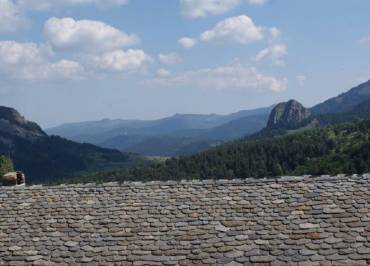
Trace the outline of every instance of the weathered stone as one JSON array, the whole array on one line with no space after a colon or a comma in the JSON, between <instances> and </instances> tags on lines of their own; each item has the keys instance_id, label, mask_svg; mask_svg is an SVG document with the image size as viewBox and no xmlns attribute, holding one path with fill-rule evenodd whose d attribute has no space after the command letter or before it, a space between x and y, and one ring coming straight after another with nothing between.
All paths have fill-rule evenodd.
<instances>
[{"instance_id":1,"label":"weathered stone","mask_svg":"<svg viewBox=\"0 0 370 266\"><path fill-rule=\"evenodd\" d=\"M251 262L258 263L270 262L274 260L275 259L271 256L251 256L250 258Z\"/></svg>"},{"instance_id":2,"label":"weathered stone","mask_svg":"<svg viewBox=\"0 0 370 266\"><path fill-rule=\"evenodd\" d=\"M217 224L215 227L215 230L223 232L226 232L230 230L230 228L226 227L221 224Z\"/></svg>"},{"instance_id":3,"label":"weathered stone","mask_svg":"<svg viewBox=\"0 0 370 266\"><path fill-rule=\"evenodd\" d=\"M68 247L74 247L78 245L80 243L72 241L67 241L69 242L65 242L64 245Z\"/></svg>"},{"instance_id":4,"label":"weathered stone","mask_svg":"<svg viewBox=\"0 0 370 266\"><path fill-rule=\"evenodd\" d=\"M298 226L302 229L313 229L321 227L317 224L307 223L303 223Z\"/></svg>"},{"instance_id":5,"label":"weathered stone","mask_svg":"<svg viewBox=\"0 0 370 266\"><path fill-rule=\"evenodd\" d=\"M273 180L242 180L162 182L141 183L69 185L53 187L25 187L21 189L0 188L0 265L191 265L309 265L367 265L370 261L370 202L370 175L350 177L295 177Z\"/></svg>"},{"instance_id":6,"label":"weathered stone","mask_svg":"<svg viewBox=\"0 0 370 266\"><path fill-rule=\"evenodd\" d=\"M245 254L244 253L243 251L235 250L233 251L231 251L224 254L225 256L226 257L235 259L236 258L241 257Z\"/></svg>"},{"instance_id":7,"label":"weathered stone","mask_svg":"<svg viewBox=\"0 0 370 266\"><path fill-rule=\"evenodd\" d=\"M39 255L34 255L36 256L30 256L25 258L26 261L29 262L35 261L43 259L43 256Z\"/></svg>"}]
</instances>

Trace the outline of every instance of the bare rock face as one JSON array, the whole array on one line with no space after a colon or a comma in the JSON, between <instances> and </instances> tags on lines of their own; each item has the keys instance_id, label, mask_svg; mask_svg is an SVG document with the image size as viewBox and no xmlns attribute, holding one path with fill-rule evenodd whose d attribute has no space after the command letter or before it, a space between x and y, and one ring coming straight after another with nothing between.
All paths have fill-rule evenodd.
<instances>
[{"instance_id":1,"label":"bare rock face","mask_svg":"<svg viewBox=\"0 0 370 266\"><path fill-rule=\"evenodd\" d=\"M36 139L41 137L45 137L46 135L40 127L36 123L28 121L22 116L14 109L6 107L0 107L0 133L3 133L23 138L30 139Z\"/></svg>"},{"instance_id":2,"label":"bare rock face","mask_svg":"<svg viewBox=\"0 0 370 266\"><path fill-rule=\"evenodd\" d=\"M275 106L271 113L267 126L268 129L292 129L297 128L304 125L304 123L307 119L311 117L311 112L307 109L300 103L294 100L289 100L291 101L280 103Z\"/></svg>"}]
</instances>

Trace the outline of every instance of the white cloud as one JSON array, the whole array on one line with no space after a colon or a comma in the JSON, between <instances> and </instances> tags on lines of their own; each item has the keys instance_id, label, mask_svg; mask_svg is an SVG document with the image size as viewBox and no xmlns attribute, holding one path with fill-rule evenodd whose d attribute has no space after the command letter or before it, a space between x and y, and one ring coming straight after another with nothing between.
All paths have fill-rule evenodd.
<instances>
[{"instance_id":1,"label":"white cloud","mask_svg":"<svg viewBox=\"0 0 370 266\"><path fill-rule=\"evenodd\" d=\"M178 43L184 48L189 49L195 47L197 43L197 40L192 38L187 37L183 37L178 40Z\"/></svg>"},{"instance_id":2,"label":"white cloud","mask_svg":"<svg viewBox=\"0 0 370 266\"><path fill-rule=\"evenodd\" d=\"M68 49L87 52L109 51L131 45L137 43L138 39L135 35L130 35L100 21L86 20L75 20L72 18L51 18L45 23L44 30L45 34L48 40L55 50L68 50Z\"/></svg>"},{"instance_id":3,"label":"white cloud","mask_svg":"<svg viewBox=\"0 0 370 266\"><path fill-rule=\"evenodd\" d=\"M157 76L161 77L165 77L170 76L171 72L166 69L160 68L162 69L158 69L156 73Z\"/></svg>"},{"instance_id":4,"label":"white cloud","mask_svg":"<svg viewBox=\"0 0 370 266\"><path fill-rule=\"evenodd\" d=\"M280 79L272 76L259 73L256 68L252 67L244 66L240 64L235 64L233 65L229 65L216 68L210 68L191 71L176 75L172 77L157 78L145 81L144 84L150 87L191 87L205 89L230 90L230 89L253 90L268 90L278 92L286 90L288 82L286 78L282 78Z\"/></svg>"},{"instance_id":5,"label":"white cloud","mask_svg":"<svg viewBox=\"0 0 370 266\"><path fill-rule=\"evenodd\" d=\"M84 78L88 75L96 73L96 69L114 72L133 72L143 70L146 65L152 61L151 57L146 54L143 50L135 50L131 49L127 51L118 50L95 54L83 55L79 56L79 61L67 59L63 59L55 61L52 60L48 47L43 45L38 45L35 43L21 43L13 41L0 41L0 76L17 80L51 80L62 79L64 80Z\"/></svg>"},{"instance_id":6,"label":"white cloud","mask_svg":"<svg viewBox=\"0 0 370 266\"><path fill-rule=\"evenodd\" d=\"M178 55L175 53L169 53L167 54L159 54L158 57L159 61L163 64L168 65L174 65L182 62L182 58Z\"/></svg>"},{"instance_id":7,"label":"white cloud","mask_svg":"<svg viewBox=\"0 0 370 266\"><path fill-rule=\"evenodd\" d=\"M276 44L262 50L256 55L255 60L257 61L261 61L265 59L269 59L270 60L276 65L284 65L284 61L283 58L287 53L287 49L286 45L282 44Z\"/></svg>"},{"instance_id":8,"label":"white cloud","mask_svg":"<svg viewBox=\"0 0 370 266\"><path fill-rule=\"evenodd\" d=\"M89 59L91 63L94 67L110 71L131 72L138 71L144 68L146 64L152 61L151 57L146 54L143 50L138 50L130 49L126 51L119 50L107 52L100 55L92 56Z\"/></svg>"},{"instance_id":9,"label":"white cloud","mask_svg":"<svg viewBox=\"0 0 370 266\"><path fill-rule=\"evenodd\" d=\"M24 19L21 11L17 5L11 0L0 0L0 32L9 32L14 31L18 28L25 24L25 19Z\"/></svg>"},{"instance_id":10,"label":"white cloud","mask_svg":"<svg viewBox=\"0 0 370 266\"><path fill-rule=\"evenodd\" d=\"M297 78L296 79L299 86L302 87L304 86L307 79L308 78L304 75L299 75L295 77Z\"/></svg>"},{"instance_id":11,"label":"white cloud","mask_svg":"<svg viewBox=\"0 0 370 266\"><path fill-rule=\"evenodd\" d=\"M18 5L25 9L32 10L47 10L60 7L73 6L92 5L101 6L99 7L114 6L119 6L128 4L129 0L18 0Z\"/></svg>"},{"instance_id":12,"label":"white cloud","mask_svg":"<svg viewBox=\"0 0 370 266\"><path fill-rule=\"evenodd\" d=\"M84 69L79 63L75 61L67 60L64 59L59 61L58 62L47 65L46 74L45 78L48 79L64 79L62 80L78 79L83 78L84 73Z\"/></svg>"},{"instance_id":13,"label":"white cloud","mask_svg":"<svg viewBox=\"0 0 370 266\"><path fill-rule=\"evenodd\" d=\"M121 48L138 43L138 37L133 34L130 35L100 21L84 20L75 20L72 18L51 18L45 23L44 30L46 38L55 51L68 51L74 57L81 61L86 68L95 71L98 69L107 71L118 72L134 72L145 68L146 64L152 60L143 50L137 49L130 49L125 51Z\"/></svg>"},{"instance_id":14,"label":"white cloud","mask_svg":"<svg viewBox=\"0 0 370 266\"><path fill-rule=\"evenodd\" d=\"M257 5L261 6L267 3L269 1L267 0L247 0L248 3L252 5Z\"/></svg>"},{"instance_id":15,"label":"white cloud","mask_svg":"<svg viewBox=\"0 0 370 266\"><path fill-rule=\"evenodd\" d=\"M83 73L83 67L76 62L68 60L62 60L55 62L50 62L49 57L48 59L49 51L44 46L33 43L21 43L13 41L0 41L0 73L4 75L7 78L21 80L39 80L62 79L73 79L80 78Z\"/></svg>"},{"instance_id":16,"label":"white cloud","mask_svg":"<svg viewBox=\"0 0 370 266\"><path fill-rule=\"evenodd\" d=\"M20 28L27 25L27 13L31 11L44 11L57 8L78 6L89 5L94 5L102 7L113 6L117 6L126 5L128 2L128 0L0 0L0 32L4 32L15 31Z\"/></svg>"},{"instance_id":17,"label":"white cloud","mask_svg":"<svg viewBox=\"0 0 370 266\"><path fill-rule=\"evenodd\" d=\"M223 14L229 11L235 7L240 3L240 0L180 0L181 5L183 14L188 17L193 18L197 18L206 17L210 15L216 15Z\"/></svg>"},{"instance_id":18,"label":"white cloud","mask_svg":"<svg viewBox=\"0 0 370 266\"><path fill-rule=\"evenodd\" d=\"M202 33L200 37L202 41L212 41L231 42L245 44L258 41L263 39L263 28L255 25L251 18L245 15L240 16L228 18L216 24L214 28L209 30Z\"/></svg>"}]
</instances>

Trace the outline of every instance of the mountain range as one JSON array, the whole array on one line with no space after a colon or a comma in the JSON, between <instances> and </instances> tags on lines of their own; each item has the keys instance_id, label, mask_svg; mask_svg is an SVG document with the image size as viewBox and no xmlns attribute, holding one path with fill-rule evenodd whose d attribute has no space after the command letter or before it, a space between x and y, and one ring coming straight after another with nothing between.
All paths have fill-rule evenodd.
<instances>
[{"instance_id":1,"label":"mountain range","mask_svg":"<svg viewBox=\"0 0 370 266\"><path fill-rule=\"evenodd\" d=\"M79 177L76 182L96 181L117 180L171 180L194 179L220 179L237 178L241 179L252 177L259 178L274 177L284 175L311 175L334 174L362 174L370 171L370 97L363 97L361 102L359 95L364 95L364 87L370 90L369 81L339 97L346 102L347 107L338 112L337 106L333 105L337 97L317 106L330 112L326 113L317 112L316 106L309 109L294 100L277 104L272 110L265 128L251 136L223 144L217 147L189 156L172 158L162 162L118 170L107 173L102 172L97 174ZM350 97L354 96L355 101L351 104Z\"/></svg>"},{"instance_id":2,"label":"mountain range","mask_svg":"<svg viewBox=\"0 0 370 266\"><path fill-rule=\"evenodd\" d=\"M269 107L242 111L228 115L215 115L177 114L173 116L157 120L105 120L66 124L45 130L48 134L60 136L81 143L89 143L102 147L116 149L126 152L130 152L152 156L169 156L188 155L208 149L229 141L255 134L269 134L273 131L287 129L308 128L331 123L335 120L343 121L343 117L334 114L348 112L360 104L370 99L370 81L368 81L311 108L304 108L301 104L294 100ZM301 115L298 125L293 123L293 115ZM269 115L273 111L272 117Z\"/></svg>"},{"instance_id":3,"label":"mountain range","mask_svg":"<svg viewBox=\"0 0 370 266\"><path fill-rule=\"evenodd\" d=\"M233 177L242 177L242 164L236 164L249 158L255 161L248 171L243 173L257 174L289 173L296 170L310 158L315 158L325 165L324 170L330 168L318 157L326 155L329 166L335 169L342 169L335 166L334 154L351 162L345 169L366 169L367 160L368 130L370 136L370 124L357 122L349 126L330 126L345 123L351 123L355 120L370 118L370 80L339 96L311 108L306 108L294 99L271 107L239 112L229 115L178 115L158 120L148 121L126 120L106 120L65 125L45 132L36 123L28 121L15 110L7 107L0 107L0 154L10 157L13 161L17 170L25 171L29 182L45 183L63 179L67 181L74 176L90 176L94 172L100 173L113 169L112 177L144 180L153 176L160 179L167 175L181 178L194 177L200 173L214 177L228 174ZM47 135L62 129L65 135L83 142L89 139L111 146L128 147L128 143L135 143L129 148L143 154L158 155L197 154L184 158L175 158L150 165L144 157L130 153L88 144L83 144L57 136ZM301 142L290 146L290 141L306 142L312 146L305 146ZM300 158L300 153L305 156L298 161L292 160L289 156ZM338 102L345 102L345 108L338 107ZM127 172L127 166L135 166L133 171ZM301 134L290 139L289 134ZM232 165L236 166L235 172L226 172L233 169ZM311 141L321 142L319 146ZM275 152L269 149L274 146ZM258 173L257 168L263 169ZM229 141L237 138L241 140ZM288 155L282 151L289 151Z\"/></svg>"},{"instance_id":4,"label":"mountain range","mask_svg":"<svg viewBox=\"0 0 370 266\"><path fill-rule=\"evenodd\" d=\"M122 151L138 153L143 155L160 156L168 156L187 155L216 146L224 142L242 137L253 133L263 128L266 124L269 114L273 107L269 107L252 110L247 110L227 115L219 115L213 114L207 115L185 114L177 114L173 116L157 120L146 121L142 120L112 120L106 119L98 121L65 124L54 128L46 129L46 132L51 135L57 135L78 142L85 143L89 143L103 147L117 149Z\"/></svg>"},{"instance_id":5,"label":"mountain range","mask_svg":"<svg viewBox=\"0 0 370 266\"><path fill-rule=\"evenodd\" d=\"M6 107L0 107L0 154L5 155L11 158L15 165L17 170L23 170L27 175L27 182L31 183L36 182L44 182L61 178L66 178L71 176L94 171L100 171L103 169L108 169L127 166L140 160L137 156L115 150L102 148L89 144L82 144L54 136L48 136L36 123L28 121L23 117L14 109Z\"/></svg>"}]
</instances>

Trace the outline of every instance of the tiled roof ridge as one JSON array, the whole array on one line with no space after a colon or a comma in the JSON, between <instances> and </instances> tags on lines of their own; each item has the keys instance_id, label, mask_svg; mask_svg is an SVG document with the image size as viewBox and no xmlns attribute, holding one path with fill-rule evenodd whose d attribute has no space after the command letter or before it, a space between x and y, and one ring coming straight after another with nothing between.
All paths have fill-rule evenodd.
<instances>
[{"instance_id":1,"label":"tiled roof ridge","mask_svg":"<svg viewBox=\"0 0 370 266\"><path fill-rule=\"evenodd\" d=\"M117 182L95 183L79 183L73 184L47 185L35 185L11 187L0 187L0 189L30 189L34 190L48 188L46 189L81 188L104 187L114 187L157 186L184 185L232 185L261 184L280 183L280 184L288 182L302 182L309 183L313 182L317 183L324 182L339 182L352 180L353 181L370 180L370 173L358 175L359 174L347 175L343 174L335 175L329 175L313 176L309 175L299 176L284 176L276 178L256 178L234 179L207 179L199 180L201 179L187 180L170 180L162 181L164 180L152 181L131 181Z\"/></svg>"}]
</instances>

